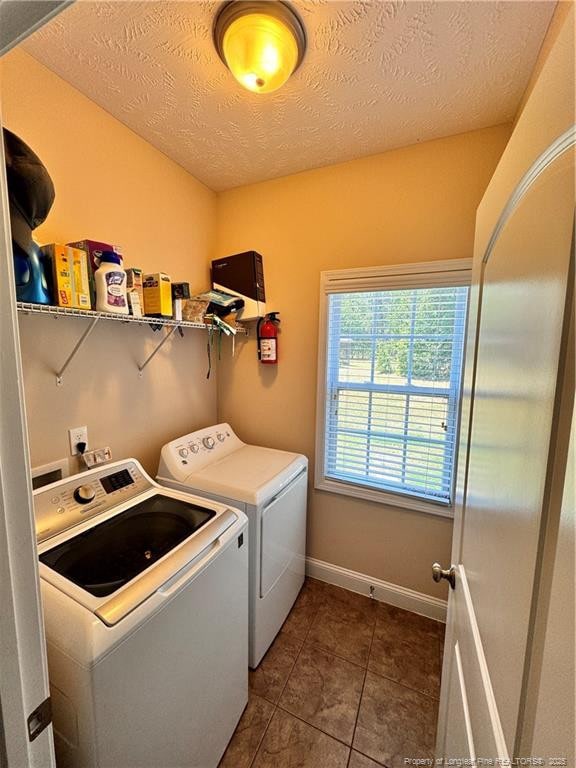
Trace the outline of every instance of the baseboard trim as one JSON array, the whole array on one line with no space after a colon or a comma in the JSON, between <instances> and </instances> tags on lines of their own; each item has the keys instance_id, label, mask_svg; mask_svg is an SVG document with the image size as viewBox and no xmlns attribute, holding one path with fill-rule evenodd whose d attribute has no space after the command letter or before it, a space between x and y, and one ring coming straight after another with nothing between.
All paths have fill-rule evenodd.
<instances>
[{"instance_id":1,"label":"baseboard trim","mask_svg":"<svg viewBox=\"0 0 576 768\"><path fill-rule=\"evenodd\" d=\"M314 558L306 557L306 573L311 577L330 584L341 587L360 594L370 595L370 586L374 588L373 597L377 600L442 622L446 622L447 606L446 601L397 585L378 579L329 563Z\"/></svg>"}]
</instances>

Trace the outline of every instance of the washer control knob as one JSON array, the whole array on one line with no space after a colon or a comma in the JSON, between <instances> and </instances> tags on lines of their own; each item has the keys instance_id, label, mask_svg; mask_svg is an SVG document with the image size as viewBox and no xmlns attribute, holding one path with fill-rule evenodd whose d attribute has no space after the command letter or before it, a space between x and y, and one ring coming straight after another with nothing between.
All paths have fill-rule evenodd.
<instances>
[{"instance_id":1,"label":"washer control knob","mask_svg":"<svg viewBox=\"0 0 576 768\"><path fill-rule=\"evenodd\" d=\"M187 457L188 455L188 449L186 448L181 448L179 451L179 455L183 458Z\"/></svg>"},{"instance_id":2,"label":"washer control knob","mask_svg":"<svg viewBox=\"0 0 576 768\"><path fill-rule=\"evenodd\" d=\"M215 442L213 438L209 436L204 438L202 442L206 448L210 450L214 448L215 444Z\"/></svg>"},{"instance_id":3,"label":"washer control knob","mask_svg":"<svg viewBox=\"0 0 576 768\"><path fill-rule=\"evenodd\" d=\"M225 435L222 433L218 433L217 436L218 441L220 442L224 442L225 438Z\"/></svg>"},{"instance_id":4,"label":"washer control knob","mask_svg":"<svg viewBox=\"0 0 576 768\"><path fill-rule=\"evenodd\" d=\"M81 485L76 488L73 493L73 496L76 502L80 504L89 504L94 500L95 496L95 492L93 486L89 485Z\"/></svg>"},{"instance_id":5,"label":"washer control knob","mask_svg":"<svg viewBox=\"0 0 576 768\"><path fill-rule=\"evenodd\" d=\"M194 443L195 444L190 444L190 450L193 452L191 453L197 454L199 450L199 448L198 444Z\"/></svg>"}]
</instances>

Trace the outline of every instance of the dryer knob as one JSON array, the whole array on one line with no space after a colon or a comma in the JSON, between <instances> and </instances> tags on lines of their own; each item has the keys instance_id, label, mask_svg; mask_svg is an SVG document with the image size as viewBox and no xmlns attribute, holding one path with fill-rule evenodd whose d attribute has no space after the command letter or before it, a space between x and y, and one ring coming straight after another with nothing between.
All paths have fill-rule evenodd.
<instances>
[{"instance_id":1,"label":"dryer knob","mask_svg":"<svg viewBox=\"0 0 576 768\"><path fill-rule=\"evenodd\" d=\"M88 504L93 501L95 497L95 493L94 488L90 485L81 485L74 490L73 496L76 501L81 504Z\"/></svg>"},{"instance_id":2,"label":"dryer knob","mask_svg":"<svg viewBox=\"0 0 576 768\"><path fill-rule=\"evenodd\" d=\"M211 437L207 437L203 439L203 443L206 448L210 449L214 448L215 442L213 438Z\"/></svg>"},{"instance_id":3,"label":"dryer knob","mask_svg":"<svg viewBox=\"0 0 576 768\"><path fill-rule=\"evenodd\" d=\"M194 444L190 444L190 449L194 454L198 453L199 449L199 447L195 442Z\"/></svg>"},{"instance_id":4,"label":"dryer knob","mask_svg":"<svg viewBox=\"0 0 576 768\"><path fill-rule=\"evenodd\" d=\"M217 438L219 442L223 442L225 439L225 435L222 433L218 433L217 436Z\"/></svg>"},{"instance_id":5,"label":"dryer knob","mask_svg":"<svg viewBox=\"0 0 576 768\"><path fill-rule=\"evenodd\" d=\"M186 448L181 448L179 451L179 453L182 458L186 458L188 455L188 449Z\"/></svg>"}]
</instances>

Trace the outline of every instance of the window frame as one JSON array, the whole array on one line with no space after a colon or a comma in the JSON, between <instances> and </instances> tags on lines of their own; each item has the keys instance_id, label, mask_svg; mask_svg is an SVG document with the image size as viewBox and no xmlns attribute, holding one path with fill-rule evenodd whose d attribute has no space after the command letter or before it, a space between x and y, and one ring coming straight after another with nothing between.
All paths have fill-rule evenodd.
<instances>
[{"instance_id":1,"label":"window frame","mask_svg":"<svg viewBox=\"0 0 576 768\"><path fill-rule=\"evenodd\" d=\"M451 259L431 262L411 263L391 266L345 269L320 272L320 282L316 430L315 470L314 485L315 489L449 518L454 517L454 485L457 467L459 432L464 364L467 340L465 331L459 394L457 402L451 503L437 502L401 491L381 490L363 484L330 478L325 475L327 371L328 331L328 304L330 294L367 291L384 291L392 288L401 289L458 286L471 286L472 259Z\"/></svg>"}]
</instances>

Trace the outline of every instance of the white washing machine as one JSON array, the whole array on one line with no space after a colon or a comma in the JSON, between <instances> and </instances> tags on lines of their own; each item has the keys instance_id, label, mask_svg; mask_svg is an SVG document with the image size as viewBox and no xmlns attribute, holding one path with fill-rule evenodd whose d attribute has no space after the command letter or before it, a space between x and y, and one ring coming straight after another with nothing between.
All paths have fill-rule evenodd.
<instances>
[{"instance_id":1,"label":"white washing machine","mask_svg":"<svg viewBox=\"0 0 576 768\"><path fill-rule=\"evenodd\" d=\"M149 478L135 459L129 459L69 477L35 491L34 498L58 768L216 768L247 702L248 547L246 517L242 512L219 503L161 487Z\"/></svg>"},{"instance_id":2,"label":"white washing machine","mask_svg":"<svg viewBox=\"0 0 576 768\"><path fill-rule=\"evenodd\" d=\"M185 435L165 445L162 450L157 479L163 485L182 490L193 491L244 510L249 520L249 664L253 669L257 666L285 620L303 584L305 572L306 515L308 458L299 454L244 444L227 424L223 423Z\"/></svg>"}]
</instances>

